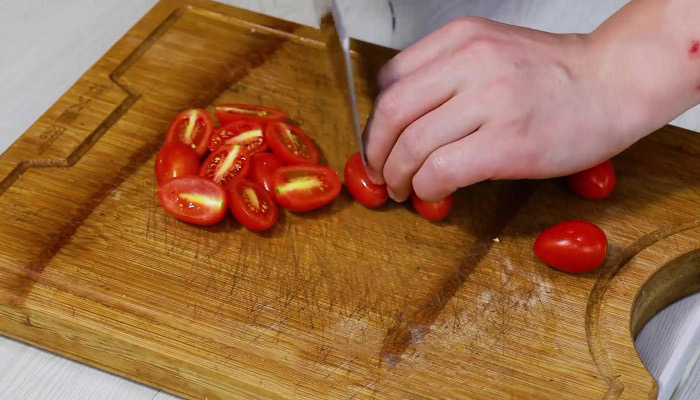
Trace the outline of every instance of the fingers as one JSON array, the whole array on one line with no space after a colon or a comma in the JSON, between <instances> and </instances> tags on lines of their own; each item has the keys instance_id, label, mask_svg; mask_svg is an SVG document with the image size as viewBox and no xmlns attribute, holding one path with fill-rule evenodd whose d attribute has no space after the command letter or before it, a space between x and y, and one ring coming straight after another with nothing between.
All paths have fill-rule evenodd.
<instances>
[{"instance_id":1,"label":"fingers","mask_svg":"<svg viewBox=\"0 0 700 400\"><path fill-rule=\"evenodd\" d=\"M458 18L436 30L401 52L386 64L381 70L378 77L378 84L380 89L386 88L402 78L421 68L444 55L449 54L458 48L468 43L470 37L476 36L481 29L488 21L474 17Z\"/></svg>"},{"instance_id":2,"label":"fingers","mask_svg":"<svg viewBox=\"0 0 700 400\"><path fill-rule=\"evenodd\" d=\"M484 109L470 102L467 95L460 94L414 122L403 131L394 146L383 168L383 176L392 194L393 199L400 202L406 200L411 194L413 177L432 153L440 148L463 138L475 131L484 123L486 115Z\"/></svg>"},{"instance_id":3,"label":"fingers","mask_svg":"<svg viewBox=\"0 0 700 400\"><path fill-rule=\"evenodd\" d=\"M500 176L503 166L510 165L515 165L510 153L511 144L499 142L498 135L491 131L479 130L474 133L456 142L451 143L436 150L429 156L412 179L413 189L419 198L428 201L437 201L452 193L459 188Z\"/></svg>"},{"instance_id":4,"label":"fingers","mask_svg":"<svg viewBox=\"0 0 700 400\"><path fill-rule=\"evenodd\" d=\"M381 92L370 117L366 125L363 137L365 144L368 166L367 171L370 178L374 182L380 184L384 182L382 170L391 150L402 131L409 125L427 113L440 106L453 96L457 88L458 76L461 72L456 64L439 60L418 70Z\"/></svg>"}]
</instances>

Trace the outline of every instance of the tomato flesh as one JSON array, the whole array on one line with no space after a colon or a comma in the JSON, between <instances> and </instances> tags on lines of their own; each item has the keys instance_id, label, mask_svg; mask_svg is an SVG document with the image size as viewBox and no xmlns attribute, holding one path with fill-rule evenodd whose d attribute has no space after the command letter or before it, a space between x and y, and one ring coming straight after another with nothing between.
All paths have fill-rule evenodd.
<instances>
[{"instance_id":1,"label":"tomato flesh","mask_svg":"<svg viewBox=\"0 0 700 400\"><path fill-rule=\"evenodd\" d=\"M598 227L591 223L583 221L569 221L557 225L541 233L534 242L534 252L541 261L554 268L571 273L584 273L598 268L604 261L607 249L607 239L605 233Z\"/></svg>"},{"instance_id":2,"label":"tomato flesh","mask_svg":"<svg viewBox=\"0 0 700 400\"><path fill-rule=\"evenodd\" d=\"M262 106L257 105L239 104L223 104L216 106L215 113L217 118L223 126L224 125L239 120L253 120L265 124L271 122L279 122L283 121L287 118L287 114L283 111Z\"/></svg>"},{"instance_id":3,"label":"tomato flesh","mask_svg":"<svg viewBox=\"0 0 700 400\"><path fill-rule=\"evenodd\" d=\"M269 192L259 185L249 180L242 179L233 181L227 188L230 209L237 221L250 230L255 231L263 231L269 229L276 223L278 216L278 209Z\"/></svg>"},{"instance_id":4,"label":"tomato flesh","mask_svg":"<svg viewBox=\"0 0 700 400\"><path fill-rule=\"evenodd\" d=\"M214 125L213 119L206 110L198 109L189 109L178 114L171 123L166 134L166 143L179 141L189 146L200 156L204 155L207 149Z\"/></svg>"},{"instance_id":5,"label":"tomato flesh","mask_svg":"<svg viewBox=\"0 0 700 400\"><path fill-rule=\"evenodd\" d=\"M227 144L221 146L216 150L210 154L201 166L199 175L225 187L233 180L239 178L245 178L249 170L249 155L243 146Z\"/></svg>"},{"instance_id":6,"label":"tomato flesh","mask_svg":"<svg viewBox=\"0 0 700 400\"><path fill-rule=\"evenodd\" d=\"M207 179L195 175L173 178L158 189L157 197L160 204L170 215L185 222L198 225L213 225L222 220L226 213L227 207L227 201L226 194L222 187Z\"/></svg>"},{"instance_id":7,"label":"tomato flesh","mask_svg":"<svg viewBox=\"0 0 700 400\"><path fill-rule=\"evenodd\" d=\"M591 168L578 172L567 177L567 181L568 185L573 192L584 198L594 200L601 200L610 196L616 184L616 177L613 164L608 160Z\"/></svg>"},{"instance_id":8,"label":"tomato flesh","mask_svg":"<svg viewBox=\"0 0 700 400\"><path fill-rule=\"evenodd\" d=\"M453 195L450 195L436 202L428 202L421 199L414 193L412 193L411 198L413 206L420 215L427 220L433 222L439 221L445 219L449 214L451 210L453 202Z\"/></svg>"},{"instance_id":9,"label":"tomato flesh","mask_svg":"<svg viewBox=\"0 0 700 400\"><path fill-rule=\"evenodd\" d=\"M162 185L166 183L170 180L177 177L197 174L199 170L199 156L191 147L181 142L172 142L164 145L158 152L155 162L155 174L158 185Z\"/></svg>"},{"instance_id":10,"label":"tomato flesh","mask_svg":"<svg viewBox=\"0 0 700 400\"><path fill-rule=\"evenodd\" d=\"M317 148L312 139L300 129L291 125L280 122L275 122L267 125L265 136L271 150L286 163L291 165L300 164L318 164L319 160L319 153Z\"/></svg>"},{"instance_id":11,"label":"tomato flesh","mask_svg":"<svg viewBox=\"0 0 700 400\"><path fill-rule=\"evenodd\" d=\"M318 165L295 165L281 167L276 170L273 176L275 198L281 206L295 212L307 212L321 207L329 203L339 195L341 184L337 173L329 167Z\"/></svg>"},{"instance_id":12,"label":"tomato flesh","mask_svg":"<svg viewBox=\"0 0 700 400\"><path fill-rule=\"evenodd\" d=\"M250 155L260 152L265 151L268 147L267 143L264 138L264 132L262 126L258 123L254 121L235 121L217 129L213 133L209 143L209 150L214 151L223 144L234 144L243 146L247 150Z\"/></svg>"},{"instance_id":13,"label":"tomato flesh","mask_svg":"<svg viewBox=\"0 0 700 400\"><path fill-rule=\"evenodd\" d=\"M366 172L359 151L350 156L345 165L344 170L344 183L354 198L368 208L377 208L382 206L388 201L388 194L386 185L379 185L372 183Z\"/></svg>"},{"instance_id":14,"label":"tomato flesh","mask_svg":"<svg viewBox=\"0 0 700 400\"><path fill-rule=\"evenodd\" d=\"M251 165L249 174L249 178L254 182L264 187L268 192L273 193L274 187L272 178L275 171L279 168L285 165L276 155L266 152L258 153L251 156Z\"/></svg>"}]
</instances>

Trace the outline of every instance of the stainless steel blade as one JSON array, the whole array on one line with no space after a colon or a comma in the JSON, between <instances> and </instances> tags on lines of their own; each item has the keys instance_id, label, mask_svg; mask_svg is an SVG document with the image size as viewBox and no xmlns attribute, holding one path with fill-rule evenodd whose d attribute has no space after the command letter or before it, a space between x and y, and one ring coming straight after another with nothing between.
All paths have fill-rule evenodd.
<instances>
[{"instance_id":1,"label":"stainless steel blade","mask_svg":"<svg viewBox=\"0 0 700 400\"><path fill-rule=\"evenodd\" d=\"M333 0L313 0L320 20L320 27L333 67L336 80L346 100L347 113L354 130L359 151L364 166L366 166L366 161L356 96L353 69L350 54L350 40L342 20L337 2Z\"/></svg>"}]
</instances>

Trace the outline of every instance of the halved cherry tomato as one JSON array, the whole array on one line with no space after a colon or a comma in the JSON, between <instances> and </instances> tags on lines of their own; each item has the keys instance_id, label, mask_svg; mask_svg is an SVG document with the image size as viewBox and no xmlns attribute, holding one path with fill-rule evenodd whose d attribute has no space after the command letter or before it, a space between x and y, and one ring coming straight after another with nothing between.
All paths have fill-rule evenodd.
<instances>
[{"instance_id":1,"label":"halved cherry tomato","mask_svg":"<svg viewBox=\"0 0 700 400\"><path fill-rule=\"evenodd\" d=\"M235 121L224 126L217 128L214 132L209 143L209 150L214 151L223 144L236 144L245 147L250 155L266 150L268 146L264 138L264 134L262 126L258 123L254 121Z\"/></svg>"},{"instance_id":2,"label":"halved cherry tomato","mask_svg":"<svg viewBox=\"0 0 700 400\"><path fill-rule=\"evenodd\" d=\"M413 206L419 214L429 221L434 222L442 220L447 217L452 208L453 200L453 195L449 195L441 200L434 202L427 202L421 199L414 193L412 193L411 198Z\"/></svg>"},{"instance_id":3,"label":"halved cherry tomato","mask_svg":"<svg viewBox=\"0 0 700 400\"><path fill-rule=\"evenodd\" d=\"M278 209L270 194L261 186L248 180L240 179L231 182L227 188L230 209L237 221L247 228L253 231L263 231L272 227L276 222L278 215Z\"/></svg>"},{"instance_id":4,"label":"halved cherry tomato","mask_svg":"<svg viewBox=\"0 0 700 400\"><path fill-rule=\"evenodd\" d=\"M158 185L162 185L173 178L190 175L196 175L199 170L199 155L189 146L180 142L172 142L164 145L158 152L155 162L155 172Z\"/></svg>"},{"instance_id":5,"label":"halved cherry tomato","mask_svg":"<svg viewBox=\"0 0 700 400\"><path fill-rule=\"evenodd\" d=\"M264 187L268 192L273 193L274 188L272 178L275 171L279 168L285 165L276 155L266 152L258 153L251 156L251 165L249 174L249 178L254 182Z\"/></svg>"},{"instance_id":6,"label":"halved cherry tomato","mask_svg":"<svg viewBox=\"0 0 700 400\"><path fill-rule=\"evenodd\" d=\"M557 225L541 233L534 242L534 252L541 261L554 268L571 273L584 273L599 267L605 259L607 248L607 239L605 233L596 225L583 221L569 221Z\"/></svg>"},{"instance_id":7,"label":"halved cherry tomato","mask_svg":"<svg viewBox=\"0 0 700 400\"><path fill-rule=\"evenodd\" d=\"M235 104L223 104L216 106L215 115L222 125L238 120L254 120L264 124L271 122L280 122L285 120L287 116L285 112L278 110L257 105Z\"/></svg>"},{"instance_id":8,"label":"halved cherry tomato","mask_svg":"<svg viewBox=\"0 0 700 400\"><path fill-rule=\"evenodd\" d=\"M200 168L199 175L205 177L222 186L226 186L235 179L245 178L248 172L250 159L248 153L243 146L228 144L221 146L209 155Z\"/></svg>"},{"instance_id":9,"label":"halved cherry tomato","mask_svg":"<svg viewBox=\"0 0 700 400\"><path fill-rule=\"evenodd\" d=\"M189 109L180 113L174 118L169 127L166 136L166 143L179 141L189 145L200 157L206 152L210 137L214 127L214 123L212 118L207 111L200 109Z\"/></svg>"},{"instance_id":10,"label":"halved cherry tomato","mask_svg":"<svg viewBox=\"0 0 700 400\"><path fill-rule=\"evenodd\" d=\"M388 201L388 194L386 185L378 185L371 182L362 163L362 160L359 151L350 156L345 165L344 172L344 183L354 198L368 208L377 208L382 206Z\"/></svg>"},{"instance_id":11,"label":"halved cherry tomato","mask_svg":"<svg viewBox=\"0 0 700 400\"><path fill-rule=\"evenodd\" d=\"M213 225L222 220L226 213L227 207L227 199L226 194L222 187L207 179L195 175L193 176L178 177L169 181L158 189L157 197L160 204L169 214L182 221L198 225Z\"/></svg>"},{"instance_id":12,"label":"halved cherry tomato","mask_svg":"<svg viewBox=\"0 0 700 400\"><path fill-rule=\"evenodd\" d=\"M609 160L590 168L567 177L567 183L571 190L583 198L595 200L600 200L608 197L612 192L616 184L616 177L613 164Z\"/></svg>"},{"instance_id":13,"label":"halved cherry tomato","mask_svg":"<svg viewBox=\"0 0 700 400\"><path fill-rule=\"evenodd\" d=\"M266 139L271 150L285 162L288 164L318 164L319 160L319 153L312 139L299 128L280 122L267 124L266 133Z\"/></svg>"},{"instance_id":14,"label":"halved cherry tomato","mask_svg":"<svg viewBox=\"0 0 700 400\"><path fill-rule=\"evenodd\" d=\"M332 169L326 166L316 165L296 165L279 167L274 173L273 178L276 199L281 206L296 212L304 212L313 210L328 204L340 194L341 184L337 173Z\"/></svg>"}]
</instances>

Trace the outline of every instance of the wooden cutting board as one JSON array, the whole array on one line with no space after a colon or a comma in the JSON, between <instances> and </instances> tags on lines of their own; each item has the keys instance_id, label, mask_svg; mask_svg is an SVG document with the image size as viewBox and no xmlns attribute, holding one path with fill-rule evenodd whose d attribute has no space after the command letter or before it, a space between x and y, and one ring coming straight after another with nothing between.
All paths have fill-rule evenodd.
<instances>
[{"instance_id":1,"label":"wooden cutting board","mask_svg":"<svg viewBox=\"0 0 700 400\"><path fill-rule=\"evenodd\" d=\"M365 209L344 192L330 207L304 215L284 214L272 232L251 234L230 219L216 227L200 228L177 222L156 205L153 161L170 119L181 109L232 101L282 108L317 140L327 162L339 172L354 146L325 50L315 30L206 1L163 0L135 26L0 158L0 332L98 367L190 398L380 398L473 398L478 399L653 398L656 385L637 357L632 339L651 316L673 300L700 289L700 135L666 127L614 159L620 180L614 196L602 202L585 201L571 194L558 181L482 183L458 192L454 212L445 223L431 224L403 205L390 204L378 212ZM548 226L569 219L586 219L604 228L611 244L606 264L598 272L577 276L558 272L537 262L531 250L534 237ZM362 117L370 111L373 87L364 77L372 77L393 52L363 43L354 43Z\"/></svg>"}]
</instances>

